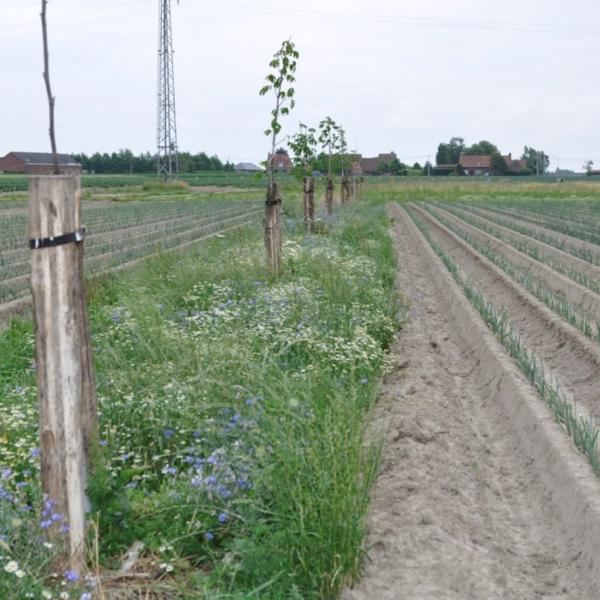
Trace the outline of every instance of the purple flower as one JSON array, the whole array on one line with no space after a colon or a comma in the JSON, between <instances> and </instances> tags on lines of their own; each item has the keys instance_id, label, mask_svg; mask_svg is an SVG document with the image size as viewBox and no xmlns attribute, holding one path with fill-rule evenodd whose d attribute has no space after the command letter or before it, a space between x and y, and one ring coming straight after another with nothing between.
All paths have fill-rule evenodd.
<instances>
[{"instance_id":1,"label":"purple flower","mask_svg":"<svg viewBox=\"0 0 600 600\"><path fill-rule=\"evenodd\" d=\"M64 573L65 578L70 582L75 582L79 580L79 576L78 573L72 570L66 570Z\"/></svg>"},{"instance_id":2,"label":"purple flower","mask_svg":"<svg viewBox=\"0 0 600 600\"><path fill-rule=\"evenodd\" d=\"M63 515L59 513L56 513L51 516L51 520L54 522L59 522L63 520Z\"/></svg>"},{"instance_id":3,"label":"purple flower","mask_svg":"<svg viewBox=\"0 0 600 600\"><path fill-rule=\"evenodd\" d=\"M99 441L99 445L102 447L103 447L107 446L108 442L106 441L108 440L102 439Z\"/></svg>"},{"instance_id":4,"label":"purple flower","mask_svg":"<svg viewBox=\"0 0 600 600\"><path fill-rule=\"evenodd\" d=\"M204 537L205 540L210 542L211 541L214 539L214 535L210 532L206 532L203 537Z\"/></svg>"},{"instance_id":5,"label":"purple flower","mask_svg":"<svg viewBox=\"0 0 600 600\"><path fill-rule=\"evenodd\" d=\"M172 466L169 466L165 468L164 471L165 474L174 475L177 473L177 468Z\"/></svg>"},{"instance_id":6,"label":"purple flower","mask_svg":"<svg viewBox=\"0 0 600 600\"><path fill-rule=\"evenodd\" d=\"M33 448L30 450L30 454L31 458L36 458L40 456L41 452L39 448Z\"/></svg>"},{"instance_id":7,"label":"purple flower","mask_svg":"<svg viewBox=\"0 0 600 600\"><path fill-rule=\"evenodd\" d=\"M229 518L227 513L225 512L224 512L220 514L218 518L219 522L223 524L227 522Z\"/></svg>"},{"instance_id":8,"label":"purple flower","mask_svg":"<svg viewBox=\"0 0 600 600\"><path fill-rule=\"evenodd\" d=\"M165 429L163 432L164 437L169 438L173 436L174 435L174 431L170 429Z\"/></svg>"},{"instance_id":9,"label":"purple flower","mask_svg":"<svg viewBox=\"0 0 600 600\"><path fill-rule=\"evenodd\" d=\"M25 389L21 386L17 386L15 389L15 392L18 394L22 394L24 390Z\"/></svg>"},{"instance_id":10,"label":"purple flower","mask_svg":"<svg viewBox=\"0 0 600 600\"><path fill-rule=\"evenodd\" d=\"M10 468L4 468L1 472L0 479L5 480L6 480L11 476L12 472Z\"/></svg>"},{"instance_id":11,"label":"purple flower","mask_svg":"<svg viewBox=\"0 0 600 600\"><path fill-rule=\"evenodd\" d=\"M47 519L40 522L40 527L43 529L47 529L52 525L52 521L51 519Z\"/></svg>"}]
</instances>

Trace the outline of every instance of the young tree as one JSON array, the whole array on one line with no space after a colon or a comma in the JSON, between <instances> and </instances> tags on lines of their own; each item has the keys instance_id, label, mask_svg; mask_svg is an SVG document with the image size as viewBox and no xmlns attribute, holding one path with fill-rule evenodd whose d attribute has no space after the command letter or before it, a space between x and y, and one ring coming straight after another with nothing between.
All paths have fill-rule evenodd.
<instances>
[{"instance_id":1,"label":"young tree","mask_svg":"<svg viewBox=\"0 0 600 600\"><path fill-rule=\"evenodd\" d=\"M270 93L274 96L275 105L271 112L271 120L269 128L264 131L265 135L271 138L271 149L267 165L269 176L269 182L273 184L273 177L272 160L276 150L277 136L282 130L281 117L288 115L295 105L294 95L296 91L293 87L299 54L291 40L287 40L282 43L281 47L274 55L269 64L271 71L266 78L267 83L261 88L259 94L264 96Z\"/></svg>"},{"instance_id":2,"label":"young tree","mask_svg":"<svg viewBox=\"0 0 600 600\"><path fill-rule=\"evenodd\" d=\"M294 108L295 102L294 98L295 92L293 85L295 81L295 75L299 53L291 40L286 40L274 55L269 64L270 72L266 78L267 83L260 89L259 94L264 96L270 93L274 100L274 107L271 111L270 127L263 132L271 141L271 147L267 163L267 167L269 178L265 208L265 242L268 264L273 274L278 275L280 271L281 250L282 246L281 231L281 198L278 185L274 182L273 163L278 135L282 130L281 118L289 114L290 110Z\"/></svg>"},{"instance_id":3,"label":"young tree","mask_svg":"<svg viewBox=\"0 0 600 600\"><path fill-rule=\"evenodd\" d=\"M326 192L326 204L329 216L333 213L333 192L334 186L332 174L332 158L334 153L338 151L339 147L339 128L336 122L329 116L319 123L319 142L322 148L328 154L328 174Z\"/></svg>"},{"instance_id":4,"label":"young tree","mask_svg":"<svg viewBox=\"0 0 600 600\"><path fill-rule=\"evenodd\" d=\"M584 170L585 170L587 175L590 176L593 169L594 162L593 160L589 160L583 165Z\"/></svg>"},{"instance_id":5,"label":"young tree","mask_svg":"<svg viewBox=\"0 0 600 600\"><path fill-rule=\"evenodd\" d=\"M314 177L311 175L316 158L317 142L315 129L308 127L304 124L300 122L300 131L290 138L288 143L294 155L294 161L297 166L301 166L304 171L304 216L305 230L312 232L314 229Z\"/></svg>"}]
</instances>

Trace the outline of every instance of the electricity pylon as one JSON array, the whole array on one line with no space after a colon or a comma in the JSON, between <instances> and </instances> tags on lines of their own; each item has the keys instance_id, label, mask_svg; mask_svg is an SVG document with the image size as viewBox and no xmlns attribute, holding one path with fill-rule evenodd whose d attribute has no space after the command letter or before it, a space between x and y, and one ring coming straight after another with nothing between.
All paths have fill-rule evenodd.
<instances>
[{"instance_id":1,"label":"electricity pylon","mask_svg":"<svg viewBox=\"0 0 600 600\"><path fill-rule=\"evenodd\" d=\"M174 58L171 15L171 0L159 0L160 15L158 61L157 121L157 150L158 158L157 169L159 177L163 176L166 181L174 179L178 172L178 157L176 115L174 68Z\"/></svg>"}]
</instances>

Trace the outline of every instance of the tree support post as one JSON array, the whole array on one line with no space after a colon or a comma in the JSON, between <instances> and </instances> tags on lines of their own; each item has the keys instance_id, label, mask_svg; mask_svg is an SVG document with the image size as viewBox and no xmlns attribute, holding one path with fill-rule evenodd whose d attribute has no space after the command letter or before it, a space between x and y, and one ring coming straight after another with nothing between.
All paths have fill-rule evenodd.
<instances>
[{"instance_id":1,"label":"tree support post","mask_svg":"<svg viewBox=\"0 0 600 600\"><path fill-rule=\"evenodd\" d=\"M304 220L305 232L314 233L314 216L315 212L314 197L314 177L310 176L304 177Z\"/></svg>"},{"instance_id":2,"label":"tree support post","mask_svg":"<svg viewBox=\"0 0 600 600\"><path fill-rule=\"evenodd\" d=\"M83 267L83 230L81 225L80 182L78 177L57 175L29 177L29 230L31 253L31 284L35 319L42 490L52 507L52 512L63 517L52 525L51 535L58 535L59 530L66 531L66 560L72 570L82 574L85 568L86 503L86 474L90 445L97 434L97 405L88 322L86 312Z\"/></svg>"},{"instance_id":3,"label":"tree support post","mask_svg":"<svg viewBox=\"0 0 600 600\"><path fill-rule=\"evenodd\" d=\"M327 213L330 217L333 213L333 209L334 201L333 195L334 191L334 185L332 177L328 177L326 189L326 203Z\"/></svg>"},{"instance_id":4,"label":"tree support post","mask_svg":"<svg viewBox=\"0 0 600 600\"><path fill-rule=\"evenodd\" d=\"M347 177L346 175L342 177L341 186L341 202L342 204L346 204L349 200L349 184L348 175Z\"/></svg>"},{"instance_id":5,"label":"tree support post","mask_svg":"<svg viewBox=\"0 0 600 600\"><path fill-rule=\"evenodd\" d=\"M362 202L364 198L363 194L364 178L365 177L361 176L359 182L359 189L360 199Z\"/></svg>"},{"instance_id":6,"label":"tree support post","mask_svg":"<svg viewBox=\"0 0 600 600\"><path fill-rule=\"evenodd\" d=\"M268 267L274 275L280 274L281 264L282 236L281 233L281 208L282 202L279 185L275 182L270 182L267 189L267 196L265 204L265 210L264 233Z\"/></svg>"}]
</instances>

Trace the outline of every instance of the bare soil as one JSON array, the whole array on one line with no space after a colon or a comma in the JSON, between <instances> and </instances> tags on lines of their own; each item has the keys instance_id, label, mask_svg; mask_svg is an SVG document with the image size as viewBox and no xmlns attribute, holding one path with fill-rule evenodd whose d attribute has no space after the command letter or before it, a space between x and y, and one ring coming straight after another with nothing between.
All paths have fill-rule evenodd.
<instances>
[{"instance_id":1,"label":"bare soil","mask_svg":"<svg viewBox=\"0 0 600 600\"><path fill-rule=\"evenodd\" d=\"M430 225L433 237L458 264L474 287L492 304L498 314L506 313L510 317L511 327L544 364L545 371L578 406L580 413L600 419L600 347L597 343L590 341L579 330L565 322L545 305L512 280L493 264L456 235L423 211L418 210L419 215ZM558 287L558 280L561 276L551 271L546 272L538 271L551 289Z\"/></svg>"},{"instance_id":2,"label":"bare soil","mask_svg":"<svg viewBox=\"0 0 600 600\"><path fill-rule=\"evenodd\" d=\"M374 493L368 538L369 558L362 581L342 595L344 600L508 600L557 599L592 600L600 597L600 575L595 568L595 557L600 549L600 486L583 459L571 447L561 429L473 310L403 210L396 209L395 235L400 268L398 283L401 293L411 302L410 317L394 348L395 367L385 383L372 426L386 432L382 468Z\"/></svg>"}]
</instances>

